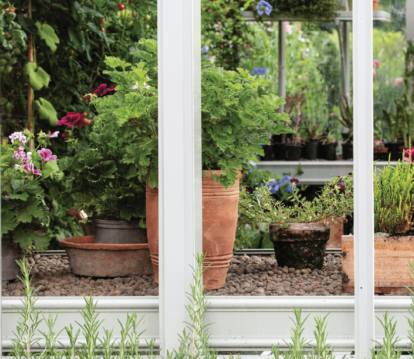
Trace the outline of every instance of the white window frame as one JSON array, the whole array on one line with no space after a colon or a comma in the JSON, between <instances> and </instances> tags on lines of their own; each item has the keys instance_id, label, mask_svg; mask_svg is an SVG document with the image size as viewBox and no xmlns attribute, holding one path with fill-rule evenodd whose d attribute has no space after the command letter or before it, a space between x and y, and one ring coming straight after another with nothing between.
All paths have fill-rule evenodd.
<instances>
[{"instance_id":1,"label":"white window frame","mask_svg":"<svg viewBox=\"0 0 414 359\"><path fill-rule=\"evenodd\" d=\"M116 318L125 318L127 311L135 311L146 315L144 328L149 329L145 337L149 339L155 337L162 348L162 355L166 358L165 351L177 347L178 337L184 326L183 322L188 319L184 306L188 304L186 294L192 281L190 265L194 265L194 254L202 250L201 137L201 103L200 64L201 34L200 0L158 0L159 63L159 171L160 297L96 297L98 307L107 327L116 326L114 334L118 336ZM373 182L372 149L373 135L372 38L372 0L354 1L353 7L354 51L354 108L355 229L355 297L210 297L211 305L206 320L217 323L210 327L212 347L219 348L264 349L289 337L291 309L294 305L302 307L305 313L316 315L332 312L327 330L334 336L329 338L336 350L355 348L357 358L369 358L376 328L378 334L382 336L382 330L375 321L374 302L378 315L388 309L399 321L399 335L406 344L407 328L403 323L410 301L408 297L374 298ZM83 298L39 298L38 304L45 312L60 313L57 330L79 318L78 309L83 307ZM19 305L19 298L3 298L0 322L0 336L3 348L7 350L11 344L12 330L16 324L17 314L12 305ZM305 332L306 336L312 337L313 324L310 319ZM62 333L60 340L65 344L65 337Z\"/></svg>"}]
</instances>

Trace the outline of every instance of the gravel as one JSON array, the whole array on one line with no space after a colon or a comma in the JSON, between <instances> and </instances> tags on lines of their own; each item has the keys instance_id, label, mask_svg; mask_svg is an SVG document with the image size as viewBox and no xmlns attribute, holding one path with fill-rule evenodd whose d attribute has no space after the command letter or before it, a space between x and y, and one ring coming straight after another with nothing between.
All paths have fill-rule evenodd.
<instances>
[{"instance_id":1,"label":"gravel","mask_svg":"<svg viewBox=\"0 0 414 359\"><path fill-rule=\"evenodd\" d=\"M341 295L348 296L353 294L342 292L341 254L328 254L325 258L325 263L322 270L295 270L294 268L278 267L275 256L234 256L227 277L226 286L221 289L210 291L210 295L219 296L227 295L238 296L284 296L288 295L309 296L336 296ZM37 255L28 263L34 266L32 270L33 278L32 284L36 287L42 286L37 293L38 296L87 296L91 294L95 296L158 296L158 286L154 280L154 275L135 277L101 278L81 277L71 273L68 258L64 256L43 256ZM4 281L2 285L2 292L4 297L17 296L23 296L22 283L16 281L10 282Z\"/></svg>"}]
</instances>

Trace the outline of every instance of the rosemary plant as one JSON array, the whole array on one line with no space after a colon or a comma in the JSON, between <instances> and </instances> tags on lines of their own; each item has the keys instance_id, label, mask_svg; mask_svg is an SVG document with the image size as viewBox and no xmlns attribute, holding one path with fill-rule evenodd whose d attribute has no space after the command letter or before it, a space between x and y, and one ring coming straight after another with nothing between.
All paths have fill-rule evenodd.
<instances>
[{"instance_id":1,"label":"rosemary plant","mask_svg":"<svg viewBox=\"0 0 414 359\"><path fill-rule=\"evenodd\" d=\"M374 214L375 232L382 232L392 234L407 232L411 227L411 220L414 208L414 194L412 193L414 182L414 166L410 163L406 163L398 161L396 166L392 167L390 164L382 170L376 169L374 179L374 196L375 200L374 205L375 209Z\"/></svg>"},{"instance_id":2,"label":"rosemary plant","mask_svg":"<svg viewBox=\"0 0 414 359\"><path fill-rule=\"evenodd\" d=\"M389 318L387 311L383 316L383 321L377 317L381 324L384 329L385 335L382 342L374 341L379 347L379 349L371 348L371 353L372 359L399 359L402 353L402 349L398 347L398 343L401 339L396 335L396 327L397 321L393 322L393 318Z\"/></svg>"}]
</instances>

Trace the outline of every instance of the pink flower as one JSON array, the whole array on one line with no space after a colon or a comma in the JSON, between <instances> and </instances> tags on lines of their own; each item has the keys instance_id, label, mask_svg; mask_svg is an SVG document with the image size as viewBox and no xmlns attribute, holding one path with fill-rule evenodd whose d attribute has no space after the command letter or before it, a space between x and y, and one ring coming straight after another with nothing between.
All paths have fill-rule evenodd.
<instances>
[{"instance_id":1,"label":"pink flower","mask_svg":"<svg viewBox=\"0 0 414 359\"><path fill-rule=\"evenodd\" d=\"M29 152L28 152L25 158L21 159L21 163L26 163L30 161L31 159L31 154L33 153Z\"/></svg>"},{"instance_id":2,"label":"pink flower","mask_svg":"<svg viewBox=\"0 0 414 359\"><path fill-rule=\"evenodd\" d=\"M38 169L34 169L34 165L33 162L30 161L30 163L28 163L24 166L24 170L26 170L26 172L30 173L31 171L34 175L38 175L42 176L42 175Z\"/></svg>"},{"instance_id":3,"label":"pink flower","mask_svg":"<svg viewBox=\"0 0 414 359\"><path fill-rule=\"evenodd\" d=\"M60 133L60 131L56 131L54 132L49 134L49 138L57 138L59 133Z\"/></svg>"},{"instance_id":4,"label":"pink flower","mask_svg":"<svg viewBox=\"0 0 414 359\"><path fill-rule=\"evenodd\" d=\"M25 154L24 150L18 150L20 151L15 152L13 156L13 158L17 159L24 158L25 158L26 154ZM20 147L18 148L20 149Z\"/></svg>"},{"instance_id":5,"label":"pink flower","mask_svg":"<svg viewBox=\"0 0 414 359\"><path fill-rule=\"evenodd\" d=\"M24 151L25 149L25 147L21 146L20 145L18 149L20 150L18 151Z\"/></svg>"},{"instance_id":6,"label":"pink flower","mask_svg":"<svg viewBox=\"0 0 414 359\"><path fill-rule=\"evenodd\" d=\"M86 123L83 116L80 113L70 112L64 117L58 121L58 125L66 125L70 127L81 127L86 126Z\"/></svg>"},{"instance_id":7,"label":"pink flower","mask_svg":"<svg viewBox=\"0 0 414 359\"><path fill-rule=\"evenodd\" d=\"M27 137L21 132L15 132L9 136L10 139L13 144L16 139L21 141L22 144L25 145Z\"/></svg>"},{"instance_id":8,"label":"pink flower","mask_svg":"<svg viewBox=\"0 0 414 359\"><path fill-rule=\"evenodd\" d=\"M405 149L404 156L404 161L406 162L410 162L411 164L412 160L414 153L414 149L411 150L411 153L409 149L407 149L406 151Z\"/></svg>"},{"instance_id":9,"label":"pink flower","mask_svg":"<svg viewBox=\"0 0 414 359\"><path fill-rule=\"evenodd\" d=\"M373 63L374 67L376 68L380 68L380 64L378 60L374 60Z\"/></svg>"},{"instance_id":10,"label":"pink flower","mask_svg":"<svg viewBox=\"0 0 414 359\"><path fill-rule=\"evenodd\" d=\"M303 284L299 283L298 286L303 286Z\"/></svg>"},{"instance_id":11,"label":"pink flower","mask_svg":"<svg viewBox=\"0 0 414 359\"><path fill-rule=\"evenodd\" d=\"M397 88L401 88L404 83L404 79L402 78L396 78L393 83L394 87Z\"/></svg>"},{"instance_id":12,"label":"pink flower","mask_svg":"<svg viewBox=\"0 0 414 359\"><path fill-rule=\"evenodd\" d=\"M54 161L58 158L57 157L56 155L52 155L52 151L48 149L44 148L42 149L37 151L37 153L41 156L44 161L45 162Z\"/></svg>"},{"instance_id":13,"label":"pink flower","mask_svg":"<svg viewBox=\"0 0 414 359\"><path fill-rule=\"evenodd\" d=\"M68 137L68 134L67 133L63 133L62 136L63 137Z\"/></svg>"},{"instance_id":14,"label":"pink flower","mask_svg":"<svg viewBox=\"0 0 414 359\"><path fill-rule=\"evenodd\" d=\"M10 198L10 196L6 194L5 196L8 201Z\"/></svg>"}]
</instances>

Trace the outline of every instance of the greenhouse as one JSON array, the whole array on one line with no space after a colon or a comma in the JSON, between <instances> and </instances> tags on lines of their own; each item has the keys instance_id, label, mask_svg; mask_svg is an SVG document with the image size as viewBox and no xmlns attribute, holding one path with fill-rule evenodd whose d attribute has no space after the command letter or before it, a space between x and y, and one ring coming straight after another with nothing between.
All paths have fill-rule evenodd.
<instances>
[{"instance_id":1,"label":"greenhouse","mask_svg":"<svg viewBox=\"0 0 414 359\"><path fill-rule=\"evenodd\" d=\"M242 358L247 359L414 358L414 92L414 0L0 0L1 224L0 342L4 358Z\"/></svg>"}]
</instances>

